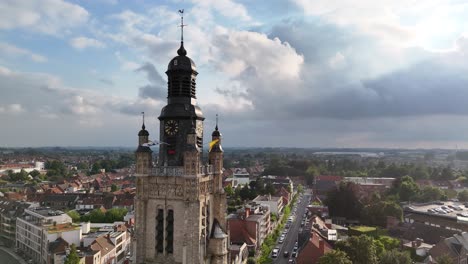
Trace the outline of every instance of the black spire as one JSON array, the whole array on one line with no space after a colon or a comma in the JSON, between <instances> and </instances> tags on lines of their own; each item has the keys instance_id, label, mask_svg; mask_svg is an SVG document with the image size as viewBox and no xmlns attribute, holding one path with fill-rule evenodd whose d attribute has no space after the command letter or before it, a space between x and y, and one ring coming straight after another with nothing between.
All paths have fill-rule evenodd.
<instances>
[{"instance_id":1,"label":"black spire","mask_svg":"<svg viewBox=\"0 0 468 264\"><path fill-rule=\"evenodd\" d=\"M186 56L187 52L184 47L183 42L184 44L183 37L183 28L188 25L185 25L183 22L183 17L184 9L179 10L179 12L181 15L181 26L180 24L181 30L181 45L177 52L178 55L181 56Z\"/></svg>"},{"instance_id":2,"label":"black spire","mask_svg":"<svg viewBox=\"0 0 468 264\"><path fill-rule=\"evenodd\" d=\"M138 136L149 136L149 132L145 129L145 125L144 112L141 112L142 116L142 128L140 132L139 131Z\"/></svg>"},{"instance_id":3,"label":"black spire","mask_svg":"<svg viewBox=\"0 0 468 264\"><path fill-rule=\"evenodd\" d=\"M212 134L212 137L220 137L221 135L218 129L218 114L216 114L216 124L215 129Z\"/></svg>"}]
</instances>

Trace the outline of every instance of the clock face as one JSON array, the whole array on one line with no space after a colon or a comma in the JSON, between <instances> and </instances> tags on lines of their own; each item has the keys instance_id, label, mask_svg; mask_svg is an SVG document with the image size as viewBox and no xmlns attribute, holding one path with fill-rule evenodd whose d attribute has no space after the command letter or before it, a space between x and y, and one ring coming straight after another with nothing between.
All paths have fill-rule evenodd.
<instances>
[{"instance_id":1,"label":"clock face","mask_svg":"<svg viewBox=\"0 0 468 264\"><path fill-rule=\"evenodd\" d=\"M169 120L165 122L165 125L164 130L166 134L171 136L175 135L178 131L178 125L177 121L173 120Z\"/></svg>"},{"instance_id":2,"label":"clock face","mask_svg":"<svg viewBox=\"0 0 468 264\"><path fill-rule=\"evenodd\" d=\"M198 137L202 137L203 133L203 122L201 121L197 121L196 128L196 133Z\"/></svg>"}]
</instances>

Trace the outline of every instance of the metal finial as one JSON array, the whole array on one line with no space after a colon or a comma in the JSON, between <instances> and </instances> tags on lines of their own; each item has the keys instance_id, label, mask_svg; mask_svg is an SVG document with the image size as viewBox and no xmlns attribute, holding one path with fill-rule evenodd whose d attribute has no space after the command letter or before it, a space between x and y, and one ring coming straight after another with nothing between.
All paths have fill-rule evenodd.
<instances>
[{"instance_id":1,"label":"metal finial","mask_svg":"<svg viewBox=\"0 0 468 264\"><path fill-rule=\"evenodd\" d=\"M216 114L216 123L215 130L218 131L218 114Z\"/></svg>"},{"instance_id":2,"label":"metal finial","mask_svg":"<svg viewBox=\"0 0 468 264\"><path fill-rule=\"evenodd\" d=\"M145 127L145 113L143 112L141 112L142 116L142 128L144 131Z\"/></svg>"},{"instance_id":3,"label":"metal finial","mask_svg":"<svg viewBox=\"0 0 468 264\"><path fill-rule=\"evenodd\" d=\"M184 50L183 41L183 28L188 25L183 23L183 19L184 9L181 9L177 11L180 13L181 17L181 23L179 27L181 28L181 45L178 51L177 50L178 55L183 56L185 56L187 53L185 49Z\"/></svg>"},{"instance_id":4,"label":"metal finial","mask_svg":"<svg viewBox=\"0 0 468 264\"><path fill-rule=\"evenodd\" d=\"M183 19L184 9L180 9L182 10L179 10L179 12L181 16L181 25L180 23L181 31L181 42L183 42L183 29L186 25L187 27L187 25L183 23Z\"/></svg>"}]
</instances>

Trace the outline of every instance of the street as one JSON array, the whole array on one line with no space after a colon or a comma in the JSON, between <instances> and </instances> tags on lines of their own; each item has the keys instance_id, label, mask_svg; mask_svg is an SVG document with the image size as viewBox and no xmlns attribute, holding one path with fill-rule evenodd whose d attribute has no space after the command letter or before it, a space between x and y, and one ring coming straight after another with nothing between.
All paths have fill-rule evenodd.
<instances>
[{"instance_id":1,"label":"street","mask_svg":"<svg viewBox=\"0 0 468 264\"><path fill-rule=\"evenodd\" d=\"M291 256L293 249L297 240L300 227L302 219L309 201L310 196L311 197L310 193L305 192L300 200L297 204L296 209L296 213L292 214L294 211L294 207L292 208L291 215L294 215L294 220L291 225L284 241L282 244L276 244L280 248L280 252L275 260L274 258L274 263L281 264L287 264L289 259L293 257ZM284 257L284 253L286 250L289 254L289 257Z\"/></svg>"}]
</instances>

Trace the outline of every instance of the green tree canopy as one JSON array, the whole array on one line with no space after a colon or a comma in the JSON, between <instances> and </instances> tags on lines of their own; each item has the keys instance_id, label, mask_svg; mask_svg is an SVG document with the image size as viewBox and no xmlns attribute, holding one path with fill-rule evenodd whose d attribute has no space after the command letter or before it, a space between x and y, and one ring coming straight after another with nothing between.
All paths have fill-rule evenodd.
<instances>
[{"instance_id":1,"label":"green tree canopy","mask_svg":"<svg viewBox=\"0 0 468 264\"><path fill-rule=\"evenodd\" d=\"M69 255L66 258L64 264L79 264L80 260L80 259L77 252L76 247L73 243L71 246L71 247Z\"/></svg>"},{"instance_id":2,"label":"green tree canopy","mask_svg":"<svg viewBox=\"0 0 468 264\"><path fill-rule=\"evenodd\" d=\"M458 199L463 202L464 202L468 201L468 190L464 190L458 193Z\"/></svg>"},{"instance_id":3,"label":"green tree canopy","mask_svg":"<svg viewBox=\"0 0 468 264\"><path fill-rule=\"evenodd\" d=\"M363 222L369 225L375 225L385 227L387 220L387 216L392 216L397 218L401 220L403 215L403 211L401 207L396 203L392 201L378 201L380 202L371 203L365 206L362 211L361 218Z\"/></svg>"},{"instance_id":4,"label":"green tree canopy","mask_svg":"<svg viewBox=\"0 0 468 264\"><path fill-rule=\"evenodd\" d=\"M71 217L73 222L80 222L80 215L77 211L73 210L67 212L68 216L70 216Z\"/></svg>"},{"instance_id":5,"label":"green tree canopy","mask_svg":"<svg viewBox=\"0 0 468 264\"><path fill-rule=\"evenodd\" d=\"M352 264L352 262L349 258L345 252L338 250L333 250L320 257L317 263L318 264Z\"/></svg>"},{"instance_id":6,"label":"green tree canopy","mask_svg":"<svg viewBox=\"0 0 468 264\"><path fill-rule=\"evenodd\" d=\"M410 255L408 252L401 252L395 249L387 251L386 251L381 255L379 264L411 264L412 262Z\"/></svg>"},{"instance_id":7,"label":"green tree canopy","mask_svg":"<svg viewBox=\"0 0 468 264\"><path fill-rule=\"evenodd\" d=\"M330 212L330 215L335 217L337 216L341 217L345 217L349 219L359 219L361 213L362 207L362 203L358 199L355 192L356 188L355 184L350 182L342 182L337 188L330 191L327 196L325 203L328 207Z\"/></svg>"},{"instance_id":8,"label":"green tree canopy","mask_svg":"<svg viewBox=\"0 0 468 264\"><path fill-rule=\"evenodd\" d=\"M336 248L343 251L348 255L351 260L353 264L378 264L377 257L377 249L373 238L365 235L360 236L354 236L350 237L347 241L339 241L335 244Z\"/></svg>"},{"instance_id":9,"label":"green tree canopy","mask_svg":"<svg viewBox=\"0 0 468 264\"><path fill-rule=\"evenodd\" d=\"M453 259L448 255L444 254L446 255L443 255L437 258L436 261L437 264L453 264L455 263Z\"/></svg>"}]
</instances>

